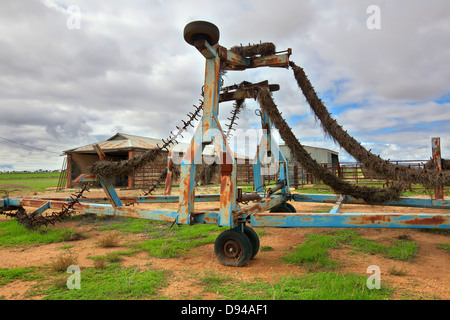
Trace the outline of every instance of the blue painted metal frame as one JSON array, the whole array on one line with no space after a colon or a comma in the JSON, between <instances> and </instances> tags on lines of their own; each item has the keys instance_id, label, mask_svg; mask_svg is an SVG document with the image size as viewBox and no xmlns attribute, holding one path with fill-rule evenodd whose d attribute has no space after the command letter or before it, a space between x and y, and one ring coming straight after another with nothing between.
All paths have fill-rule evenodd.
<instances>
[{"instance_id":1,"label":"blue painted metal frame","mask_svg":"<svg viewBox=\"0 0 450 320\"><path fill-rule=\"evenodd\" d=\"M326 214L316 214L300 213L298 214L262 214L252 215L250 222L252 226L257 227L312 227L335 228L347 228L351 227L366 228L433 228L446 229L450 228L450 215L441 215L421 213L415 214L406 214L388 213L378 214L356 213L348 213L338 214L334 213Z\"/></svg>"},{"instance_id":2,"label":"blue painted metal frame","mask_svg":"<svg viewBox=\"0 0 450 320\"><path fill-rule=\"evenodd\" d=\"M450 228L450 214L446 213L420 213L410 214L388 213L340 213L339 211L344 203L357 204L364 204L362 201L348 196L340 195L293 194L290 199L297 201L327 203L336 203L329 213L269 213L255 214L250 216L250 224L254 226L277 227L325 227L329 228L338 227L346 228L350 227L381 228L433 228L446 229ZM424 198L411 198L403 197L398 200L385 203L381 205L392 206L443 209L450 209L450 202L439 200L435 200Z\"/></svg>"}]
</instances>

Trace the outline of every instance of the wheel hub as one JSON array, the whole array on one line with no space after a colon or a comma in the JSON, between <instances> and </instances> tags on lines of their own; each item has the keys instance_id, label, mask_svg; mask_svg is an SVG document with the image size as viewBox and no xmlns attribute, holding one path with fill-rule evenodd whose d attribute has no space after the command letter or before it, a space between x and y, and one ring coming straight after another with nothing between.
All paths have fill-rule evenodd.
<instances>
[{"instance_id":1,"label":"wheel hub","mask_svg":"<svg viewBox=\"0 0 450 320\"><path fill-rule=\"evenodd\" d=\"M225 241L223 245L223 254L229 259L234 259L239 258L239 257L241 254L241 247L238 241L237 241L233 239L228 239L230 240Z\"/></svg>"}]
</instances>

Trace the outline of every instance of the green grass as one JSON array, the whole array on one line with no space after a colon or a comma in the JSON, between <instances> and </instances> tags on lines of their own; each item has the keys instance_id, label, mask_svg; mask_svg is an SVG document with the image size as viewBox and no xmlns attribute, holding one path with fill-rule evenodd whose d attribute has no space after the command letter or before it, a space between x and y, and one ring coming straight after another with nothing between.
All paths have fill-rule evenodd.
<instances>
[{"instance_id":1,"label":"green grass","mask_svg":"<svg viewBox=\"0 0 450 320\"><path fill-rule=\"evenodd\" d=\"M92 257L90 258L94 261L99 260L103 260L110 263L115 263L119 262L123 260L121 256L131 256L139 250L131 250L129 251L120 251L110 252L105 255L101 255Z\"/></svg>"},{"instance_id":2,"label":"green grass","mask_svg":"<svg viewBox=\"0 0 450 320\"><path fill-rule=\"evenodd\" d=\"M192 226L182 225L183 226L172 225L171 223L158 221L151 221L143 219L121 218L108 221L108 225L99 228L102 230L117 230L122 232L139 233L149 234L150 239L134 246L146 251L153 256L163 258L170 258L177 257L181 254L192 248L214 242L219 232L224 230L216 225L204 224L200 224Z\"/></svg>"},{"instance_id":3,"label":"green grass","mask_svg":"<svg viewBox=\"0 0 450 320\"><path fill-rule=\"evenodd\" d=\"M345 229L337 232L334 236L330 235L308 234L306 242L296 247L294 252L288 254L282 258L285 262L298 265L303 265L311 269L320 269L333 270L338 267L338 263L328 258L329 254L328 249L334 248L337 249L350 238L356 236L355 232L351 230L345 230Z\"/></svg>"},{"instance_id":4,"label":"green grass","mask_svg":"<svg viewBox=\"0 0 450 320\"><path fill-rule=\"evenodd\" d=\"M18 280L28 281L33 280L37 280L44 279L44 275L38 272L40 268L36 267L28 267L24 268L16 268L8 269L6 268L0 269L0 287L10 282Z\"/></svg>"},{"instance_id":5,"label":"green grass","mask_svg":"<svg viewBox=\"0 0 450 320\"><path fill-rule=\"evenodd\" d=\"M76 232L70 229L54 229L42 226L34 230L30 230L26 228L21 224L15 220L9 220L0 223L0 246L11 246L31 244L62 242L70 238L75 233Z\"/></svg>"},{"instance_id":6,"label":"green grass","mask_svg":"<svg viewBox=\"0 0 450 320\"><path fill-rule=\"evenodd\" d=\"M10 269L0 269L0 293L2 286L14 281L26 281L39 280L25 295L26 299L31 297L42 296L42 300L121 300L126 299L130 300L145 299L165 299L158 295L158 290L168 285L170 272L164 271L150 269L148 270L142 270L138 267L134 266L130 267L123 267L118 264L112 264L102 269L92 268L82 268L80 272L80 289L69 289L67 285L70 275L64 271L58 272L49 272L49 268L39 267L16 268Z\"/></svg>"},{"instance_id":7,"label":"green grass","mask_svg":"<svg viewBox=\"0 0 450 320\"><path fill-rule=\"evenodd\" d=\"M168 284L168 274L166 271L150 270L141 270L137 267L122 267L116 263L102 269L90 268L82 268L80 274L80 289L68 289L66 283L69 276L66 274L62 277L57 277L47 282L38 285L33 291L32 295L46 295L43 299L48 300L112 300L135 299L153 299L157 298L158 289L162 288Z\"/></svg>"},{"instance_id":8,"label":"green grass","mask_svg":"<svg viewBox=\"0 0 450 320\"><path fill-rule=\"evenodd\" d=\"M394 240L392 246L383 245L379 244L372 240L364 239L360 238L356 238L348 243L354 247L357 250L370 254L381 254L388 258L403 261L413 261L413 259L418 252L418 248L415 242L411 241L403 240Z\"/></svg>"},{"instance_id":9,"label":"green grass","mask_svg":"<svg viewBox=\"0 0 450 320\"><path fill-rule=\"evenodd\" d=\"M41 178L59 178L60 174L59 172L13 172L11 173L0 173L0 180L15 179L22 179Z\"/></svg>"},{"instance_id":10,"label":"green grass","mask_svg":"<svg viewBox=\"0 0 450 320\"><path fill-rule=\"evenodd\" d=\"M221 299L242 300L258 300L262 299L267 300L381 300L388 299L392 292L392 290L383 286L379 289L368 290L366 283L367 278L363 276L350 274L342 274L331 272L319 272L296 276L286 276L280 277L279 281L272 283L264 282L257 279L249 282L244 282L234 281L228 277L208 273L199 280L205 291L213 292L220 295Z\"/></svg>"},{"instance_id":11,"label":"green grass","mask_svg":"<svg viewBox=\"0 0 450 320\"><path fill-rule=\"evenodd\" d=\"M8 190L9 191L16 190L18 191L27 189L28 190L37 190L35 191L43 190L47 188L56 187L58 183L60 174L59 172L35 172L33 173L17 172L15 173L0 173L0 189Z\"/></svg>"},{"instance_id":12,"label":"green grass","mask_svg":"<svg viewBox=\"0 0 450 320\"><path fill-rule=\"evenodd\" d=\"M412 261L418 250L417 246L413 241L399 240L394 240L392 245L383 245L372 240L359 237L356 231L347 229L343 229L327 235L315 234L308 234L305 243L297 246L294 251L289 253L281 259L285 262L306 267L310 270L336 270L339 266L338 262L329 259L329 253L328 249L340 249L344 244L351 246L355 252L363 252L369 254L381 254L388 258L403 261Z\"/></svg>"},{"instance_id":13,"label":"green grass","mask_svg":"<svg viewBox=\"0 0 450 320\"><path fill-rule=\"evenodd\" d=\"M312 194L334 194L333 190L328 186L324 184L319 182L311 185L305 185L294 190L299 193ZM421 185L417 184L413 184L411 190L406 190L401 194L404 196L413 196L424 195L428 196L433 194L434 190L428 190ZM343 180L354 184L363 186L381 188L385 187L385 182L381 181L368 181L360 182L356 183L355 181L345 179ZM446 187L444 190L444 195L450 195L450 188Z\"/></svg>"},{"instance_id":14,"label":"green grass","mask_svg":"<svg viewBox=\"0 0 450 320\"><path fill-rule=\"evenodd\" d=\"M442 243L440 244L439 244L436 246L440 249L445 250L450 252L450 244Z\"/></svg>"},{"instance_id":15,"label":"green grass","mask_svg":"<svg viewBox=\"0 0 450 320\"><path fill-rule=\"evenodd\" d=\"M192 248L214 242L217 237L218 232L222 231L220 228L214 225L198 225L196 226L188 226L176 227L173 232L167 234L161 235L137 245L137 247L146 251L153 256L163 258L172 258L177 257L181 254Z\"/></svg>"}]
</instances>

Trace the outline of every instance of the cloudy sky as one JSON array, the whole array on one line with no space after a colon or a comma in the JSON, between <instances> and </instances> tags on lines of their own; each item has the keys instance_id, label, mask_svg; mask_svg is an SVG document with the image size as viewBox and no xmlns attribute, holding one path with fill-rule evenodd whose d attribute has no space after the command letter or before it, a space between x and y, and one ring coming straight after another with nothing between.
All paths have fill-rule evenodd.
<instances>
[{"instance_id":1,"label":"cloudy sky","mask_svg":"<svg viewBox=\"0 0 450 320\"><path fill-rule=\"evenodd\" d=\"M61 169L64 150L106 139L118 132L165 139L198 101L204 79L204 58L182 38L184 26L194 20L207 20L217 25L221 33L220 44L228 48L241 44L273 42L279 51L292 48L291 61L304 68L319 95L340 124L369 149L387 159L429 160L431 153L431 137L440 137L443 157L450 157L450 4L448 0L402 0L392 1L370 0L302 0L294 1L240 0L218 1L202 0L188 1L138 0L134 1L54 0L3 0L0 6L0 170ZM291 69L260 68L255 70L228 72L224 78L226 86L245 81L257 82L265 80L280 85L281 90L274 94L274 99L302 144L329 148L340 152L341 161L353 161L351 157L325 137L296 84ZM253 111L259 106L253 101L247 101L247 108L239 119L238 128L250 128L261 123ZM225 124L231 105L221 105L220 118ZM373 4L379 8L379 15L370 9Z\"/></svg>"}]
</instances>

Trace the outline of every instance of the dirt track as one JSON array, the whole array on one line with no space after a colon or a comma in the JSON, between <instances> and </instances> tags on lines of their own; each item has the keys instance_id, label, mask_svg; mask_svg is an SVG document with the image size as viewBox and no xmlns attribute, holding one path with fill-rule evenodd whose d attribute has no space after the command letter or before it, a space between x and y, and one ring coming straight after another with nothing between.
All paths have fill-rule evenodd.
<instances>
[{"instance_id":1,"label":"dirt track","mask_svg":"<svg viewBox=\"0 0 450 320\"><path fill-rule=\"evenodd\" d=\"M162 270L169 270L173 273L169 286L161 290L161 295L170 299L191 299L198 297L205 299L216 299L215 294L204 292L195 275L207 271L229 276L235 279L247 280L257 278L263 281L276 281L280 275L295 275L307 272L305 268L284 263L279 259L297 245L304 242L308 233L327 233L331 229L319 228L264 228L265 234L260 238L261 246L271 246L273 251L259 252L257 256L243 267L239 268L225 267L218 262L214 255L213 243L192 249L181 257L170 259L161 259L149 256L147 252L140 252L130 257L124 257L123 266L137 265L143 268L150 266ZM369 276L366 272L368 265L378 265L381 270L381 279L394 289L394 299L450 299L450 274L448 270L450 263L450 255L447 251L437 248L437 244L450 242L450 234L437 234L411 229L374 229L358 228L361 237L378 240L383 243L390 243L395 239L406 236L418 245L419 251L413 262L399 261L385 258L380 255L350 254L350 248L334 249L330 251L330 258L339 262L341 266L339 272L347 272ZM0 268L8 268L32 266L43 266L65 252L61 247L66 243L54 243L42 245L0 248ZM70 242L71 252L77 254L79 267L93 267L93 262L89 257L105 254L112 251L124 251L124 246L111 249L101 248L96 245L97 240L108 231L99 231L94 226L82 225L75 221L65 221L57 224L54 228L69 228L87 234L88 238ZM0 295L7 299L23 299L27 291L33 286L33 281L14 281L0 288ZM291 202L299 212L308 212L319 209L325 209L326 205ZM124 245L141 239L139 234L121 234L121 243ZM390 208L388 212L427 212L425 209ZM386 208L364 206L364 212L386 212ZM348 212L362 209L356 206L344 205L341 211ZM407 273L401 276L389 274L393 268ZM137 195L137 191L133 192L127 191L128 195ZM95 191L87 196L96 196ZM1 215L0 221L7 219ZM46 196L55 195L47 193ZM63 196L59 192L57 196Z\"/></svg>"}]
</instances>

